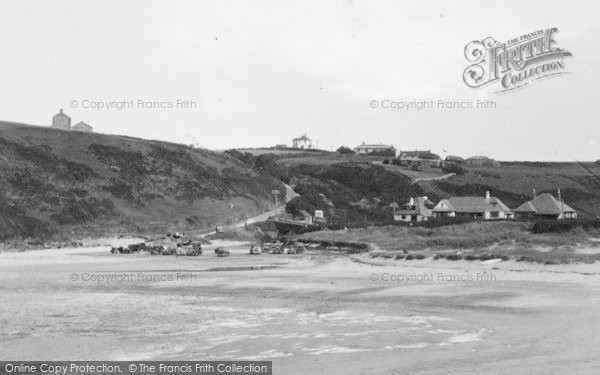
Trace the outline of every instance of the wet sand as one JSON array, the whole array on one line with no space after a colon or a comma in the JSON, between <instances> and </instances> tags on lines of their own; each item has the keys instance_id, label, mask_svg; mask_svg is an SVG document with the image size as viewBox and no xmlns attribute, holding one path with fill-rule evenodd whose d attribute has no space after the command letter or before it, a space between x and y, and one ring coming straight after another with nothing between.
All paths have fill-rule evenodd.
<instances>
[{"instance_id":1,"label":"wet sand","mask_svg":"<svg viewBox=\"0 0 600 375\"><path fill-rule=\"evenodd\" d=\"M463 374L600 373L600 318L600 265L594 264L545 266L518 262L487 263L425 259L421 261L376 261L364 255L349 255L312 251L303 255L248 255L246 245L239 244L228 258L217 258L208 246L201 257L150 256L146 254L112 255L107 247L47 250L0 254L0 357L7 359L74 360L160 360L256 359L273 360L275 374Z\"/></svg>"}]
</instances>

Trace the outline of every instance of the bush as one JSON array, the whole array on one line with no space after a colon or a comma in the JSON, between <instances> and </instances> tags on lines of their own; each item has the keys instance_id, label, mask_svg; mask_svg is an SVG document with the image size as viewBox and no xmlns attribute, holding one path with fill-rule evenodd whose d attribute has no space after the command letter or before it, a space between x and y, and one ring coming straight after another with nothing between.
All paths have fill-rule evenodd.
<instances>
[{"instance_id":1,"label":"bush","mask_svg":"<svg viewBox=\"0 0 600 375\"><path fill-rule=\"evenodd\" d=\"M600 229L600 220L587 220L577 219L575 220L549 220L537 221L533 226L532 231L537 234L544 233L562 233L577 229L589 230L590 229Z\"/></svg>"},{"instance_id":2,"label":"bush","mask_svg":"<svg viewBox=\"0 0 600 375\"><path fill-rule=\"evenodd\" d=\"M448 260L455 261L461 260L463 258L460 255L456 254L450 254L446 256L447 261Z\"/></svg>"},{"instance_id":3,"label":"bush","mask_svg":"<svg viewBox=\"0 0 600 375\"><path fill-rule=\"evenodd\" d=\"M454 173L457 175L463 175L467 172L466 171L463 167L457 164L453 163L445 163L442 169L443 172L448 174L450 173Z\"/></svg>"},{"instance_id":4,"label":"bush","mask_svg":"<svg viewBox=\"0 0 600 375\"><path fill-rule=\"evenodd\" d=\"M336 151L337 153L342 154L355 154L355 151L350 148L345 146L340 146Z\"/></svg>"}]
</instances>

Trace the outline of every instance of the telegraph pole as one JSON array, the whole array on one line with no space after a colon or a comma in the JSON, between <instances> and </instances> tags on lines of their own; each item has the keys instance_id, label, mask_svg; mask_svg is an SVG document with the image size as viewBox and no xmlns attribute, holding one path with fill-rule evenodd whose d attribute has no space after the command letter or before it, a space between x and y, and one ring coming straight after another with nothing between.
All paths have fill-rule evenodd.
<instances>
[{"instance_id":1,"label":"telegraph pole","mask_svg":"<svg viewBox=\"0 0 600 375\"><path fill-rule=\"evenodd\" d=\"M274 196L275 206L275 215L279 214L278 213L278 197L280 193L280 191L275 189L271 191Z\"/></svg>"}]
</instances>

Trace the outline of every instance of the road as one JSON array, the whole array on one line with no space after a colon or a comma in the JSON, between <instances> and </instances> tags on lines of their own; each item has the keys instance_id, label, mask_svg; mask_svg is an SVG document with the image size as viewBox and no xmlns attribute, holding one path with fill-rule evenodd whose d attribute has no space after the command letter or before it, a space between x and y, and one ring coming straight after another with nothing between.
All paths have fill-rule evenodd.
<instances>
[{"instance_id":1,"label":"road","mask_svg":"<svg viewBox=\"0 0 600 375\"><path fill-rule=\"evenodd\" d=\"M242 227L247 224L252 224L258 222L266 221L270 217L280 213L285 212L285 208L286 204L294 198L300 195L293 190L293 188L286 184L283 185L286 187L285 203L271 210L228 226L228 228L238 228ZM214 231L202 234L202 238L203 237L217 233Z\"/></svg>"}]
</instances>

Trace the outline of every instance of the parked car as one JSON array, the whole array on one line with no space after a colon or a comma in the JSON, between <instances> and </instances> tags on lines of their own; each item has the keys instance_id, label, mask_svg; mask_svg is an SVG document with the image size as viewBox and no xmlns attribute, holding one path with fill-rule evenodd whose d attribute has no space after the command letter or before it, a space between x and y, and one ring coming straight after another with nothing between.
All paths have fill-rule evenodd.
<instances>
[{"instance_id":1,"label":"parked car","mask_svg":"<svg viewBox=\"0 0 600 375\"><path fill-rule=\"evenodd\" d=\"M274 249L279 248L283 245L281 242L277 241L274 241L270 242L265 242L262 247L263 251L267 253L273 253L273 251Z\"/></svg>"},{"instance_id":2,"label":"parked car","mask_svg":"<svg viewBox=\"0 0 600 375\"><path fill-rule=\"evenodd\" d=\"M219 257L226 257L230 255L230 251L229 250L222 247L219 247L215 249L215 254Z\"/></svg>"},{"instance_id":3,"label":"parked car","mask_svg":"<svg viewBox=\"0 0 600 375\"><path fill-rule=\"evenodd\" d=\"M176 250L176 255L189 256L197 256L202 255L202 251L201 244L198 242L191 241L185 244L178 244L178 246Z\"/></svg>"},{"instance_id":4,"label":"parked car","mask_svg":"<svg viewBox=\"0 0 600 375\"><path fill-rule=\"evenodd\" d=\"M224 228L221 226L219 225L215 227L215 232L218 233L224 233Z\"/></svg>"},{"instance_id":5,"label":"parked car","mask_svg":"<svg viewBox=\"0 0 600 375\"><path fill-rule=\"evenodd\" d=\"M287 254L301 254L305 253L306 249L303 243L293 243L287 250Z\"/></svg>"},{"instance_id":6,"label":"parked car","mask_svg":"<svg viewBox=\"0 0 600 375\"><path fill-rule=\"evenodd\" d=\"M283 244L281 245L275 246L271 248L270 252L273 254L283 254L284 252L284 248Z\"/></svg>"},{"instance_id":7,"label":"parked car","mask_svg":"<svg viewBox=\"0 0 600 375\"><path fill-rule=\"evenodd\" d=\"M261 247L257 244L252 244L250 248L250 254L254 255L258 255L262 253L262 251Z\"/></svg>"}]
</instances>

